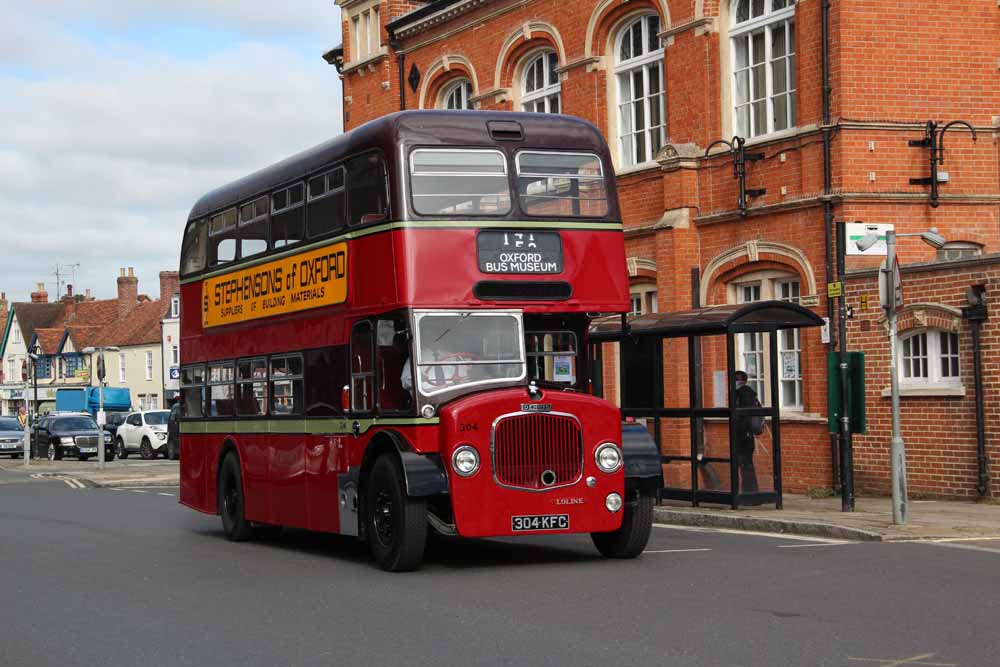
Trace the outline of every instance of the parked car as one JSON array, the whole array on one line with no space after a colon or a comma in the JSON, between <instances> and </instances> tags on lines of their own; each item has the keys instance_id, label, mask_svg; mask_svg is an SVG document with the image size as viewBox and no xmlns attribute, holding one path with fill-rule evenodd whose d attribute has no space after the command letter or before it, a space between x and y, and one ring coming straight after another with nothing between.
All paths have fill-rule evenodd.
<instances>
[{"instance_id":1,"label":"parked car","mask_svg":"<svg viewBox=\"0 0 1000 667\"><path fill-rule=\"evenodd\" d=\"M22 456L23 450L23 446L24 428L16 417L0 417L0 455L10 455L13 459Z\"/></svg>"},{"instance_id":2,"label":"parked car","mask_svg":"<svg viewBox=\"0 0 1000 667\"><path fill-rule=\"evenodd\" d=\"M167 458L171 460L179 460L180 456L179 441L179 427L180 403L178 402L172 406L169 414L167 430Z\"/></svg>"},{"instance_id":3,"label":"parked car","mask_svg":"<svg viewBox=\"0 0 1000 667\"><path fill-rule=\"evenodd\" d=\"M124 459L132 452L138 452L143 459L154 459L159 453L166 457L167 451L167 423L169 416L169 410L153 410L129 413L123 422L118 428L115 443L116 452L119 458Z\"/></svg>"},{"instance_id":4,"label":"parked car","mask_svg":"<svg viewBox=\"0 0 1000 667\"><path fill-rule=\"evenodd\" d=\"M111 434L113 441L116 436L118 428L124 421L129 413L127 412L106 412L104 430Z\"/></svg>"},{"instance_id":5,"label":"parked car","mask_svg":"<svg viewBox=\"0 0 1000 667\"><path fill-rule=\"evenodd\" d=\"M46 456L50 461L61 460L65 455L74 456L83 462L98 454L99 443L104 440L106 461L114 458L111 436L100 429L93 417L86 413L53 413L41 417L32 435L33 447L37 456Z\"/></svg>"}]
</instances>

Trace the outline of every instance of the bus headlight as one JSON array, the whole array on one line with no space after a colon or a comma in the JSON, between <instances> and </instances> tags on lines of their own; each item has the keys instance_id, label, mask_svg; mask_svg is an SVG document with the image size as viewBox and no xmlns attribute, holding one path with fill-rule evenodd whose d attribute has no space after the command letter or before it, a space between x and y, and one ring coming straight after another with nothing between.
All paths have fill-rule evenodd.
<instances>
[{"instance_id":1,"label":"bus headlight","mask_svg":"<svg viewBox=\"0 0 1000 667\"><path fill-rule=\"evenodd\" d=\"M452 462L453 468L457 474L463 477L471 477L479 470L480 464L480 460L479 455L476 449L470 445L462 445L453 452Z\"/></svg>"},{"instance_id":2,"label":"bus headlight","mask_svg":"<svg viewBox=\"0 0 1000 667\"><path fill-rule=\"evenodd\" d=\"M621 451L618 446L612 443L603 443L595 450L595 460L598 467L605 473L613 473L620 469L622 465L622 456Z\"/></svg>"}]
</instances>

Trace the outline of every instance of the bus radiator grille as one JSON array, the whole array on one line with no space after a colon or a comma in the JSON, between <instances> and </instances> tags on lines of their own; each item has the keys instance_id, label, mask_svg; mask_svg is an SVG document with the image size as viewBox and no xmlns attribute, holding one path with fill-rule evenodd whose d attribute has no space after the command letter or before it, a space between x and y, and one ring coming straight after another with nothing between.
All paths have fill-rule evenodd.
<instances>
[{"instance_id":1,"label":"bus radiator grille","mask_svg":"<svg viewBox=\"0 0 1000 667\"><path fill-rule=\"evenodd\" d=\"M581 478L583 469L583 451L581 427L573 416L552 414L518 414L501 418L494 426L492 437L492 450L494 477L500 485L531 490L544 490L575 483Z\"/></svg>"}]
</instances>

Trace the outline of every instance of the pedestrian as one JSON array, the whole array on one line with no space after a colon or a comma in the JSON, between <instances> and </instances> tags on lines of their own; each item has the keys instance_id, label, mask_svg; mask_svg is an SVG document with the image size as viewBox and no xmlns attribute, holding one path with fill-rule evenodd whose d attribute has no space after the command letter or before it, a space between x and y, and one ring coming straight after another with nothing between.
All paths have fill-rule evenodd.
<instances>
[{"instance_id":1,"label":"pedestrian","mask_svg":"<svg viewBox=\"0 0 1000 667\"><path fill-rule=\"evenodd\" d=\"M758 487L753 458L755 446L755 439L763 430L763 416L742 416L737 419L736 428L736 453L740 476L740 493L754 493L758 491ZM735 407L740 408L762 407L755 392L747 383L748 375L743 371L736 371L735 375L736 398Z\"/></svg>"}]
</instances>

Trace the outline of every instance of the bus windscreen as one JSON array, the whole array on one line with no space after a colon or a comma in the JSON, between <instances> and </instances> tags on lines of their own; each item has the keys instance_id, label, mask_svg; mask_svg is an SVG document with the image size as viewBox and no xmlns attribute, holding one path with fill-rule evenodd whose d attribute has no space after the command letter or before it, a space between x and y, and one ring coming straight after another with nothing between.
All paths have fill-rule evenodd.
<instances>
[{"instance_id":1,"label":"bus windscreen","mask_svg":"<svg viewBox=\"0 0 1000 667\"><path fill-rule=\"evenodd\" d=\"M547 151L522 151L517 154L517 186L520 205L525 214L533 216L582 217L602 217L608 214L608 197L600 159L597 155L586 153L563 153Z\"/></svg>"},{"instance_id":2,"label":"bus windscreen","mask_svg":"<svg viewBox=\"0 0 1000 667\"><path fill-rule=\"evenodd\" d=\"M416 149L411 154L411 178L414 211L421 215L487 215L494 216L508 213L511 207L510 190L507 177L505 156L500 151L492 150L457 149Z\"/></svg>"}]
</instances>

